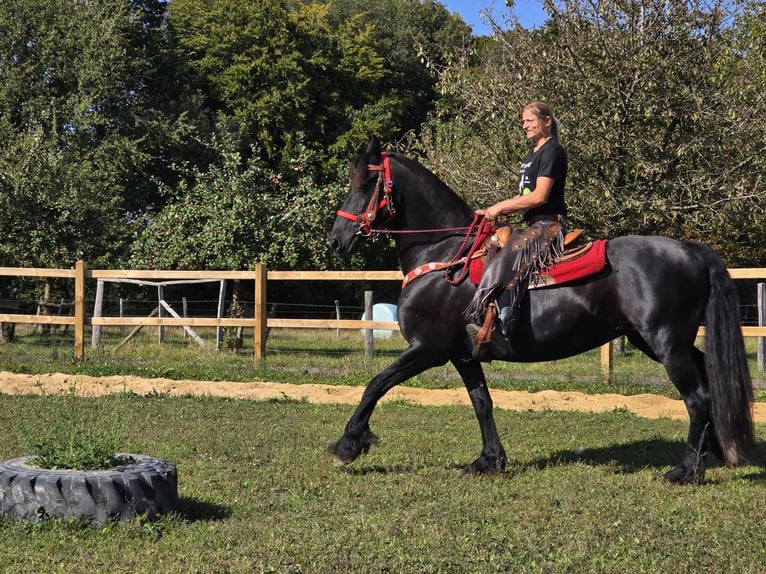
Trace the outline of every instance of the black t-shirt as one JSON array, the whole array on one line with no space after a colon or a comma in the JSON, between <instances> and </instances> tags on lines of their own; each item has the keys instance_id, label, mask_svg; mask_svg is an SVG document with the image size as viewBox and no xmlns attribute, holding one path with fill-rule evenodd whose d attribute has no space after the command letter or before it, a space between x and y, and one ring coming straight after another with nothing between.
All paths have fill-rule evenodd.
<instances>
[{"instance_id":1,"label":"black t-shirt","mask_svg":"<svg viewBox=\"0 0 766 574\"><path fill-rule=\"evenodd\" d=\"M534 217L544 215L566 215L567 209L564 197L564 189L568 166L567 156L564 148L556 138L548 140L538 151L530 150L519 171L519 195L524 195L534 190L538 177L551 177L554 182L546 203L540 206L525 211L523 215L526 222Z\"/></svg>"}]
</instances>

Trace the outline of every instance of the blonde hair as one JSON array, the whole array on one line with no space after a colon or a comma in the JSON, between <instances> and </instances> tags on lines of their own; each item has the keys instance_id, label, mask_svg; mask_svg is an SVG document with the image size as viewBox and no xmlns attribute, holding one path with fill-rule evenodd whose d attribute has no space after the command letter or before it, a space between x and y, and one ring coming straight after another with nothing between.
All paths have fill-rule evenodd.
<instances>
[{"instance_id":1,"label":"blonde hair","mask_svg":"<svg viewBox=\"0 0 766 574\"><path fill-rule=\"evenodd\" d=\"M546 117L551 117L551 135L558 140L560 129L560 122L555 116L551 107L547 102L540 100L536 100L531 102L530 102L524 106L522 111L530 111L543 121Z\"/></svg>"}]
</instances>

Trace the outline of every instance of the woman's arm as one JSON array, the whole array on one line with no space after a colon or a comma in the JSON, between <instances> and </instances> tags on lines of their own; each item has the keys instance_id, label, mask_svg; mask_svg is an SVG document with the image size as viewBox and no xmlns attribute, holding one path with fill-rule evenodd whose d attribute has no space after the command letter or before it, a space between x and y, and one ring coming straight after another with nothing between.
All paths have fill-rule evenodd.
<instances>
[{"instance_id":1,"label":"woman's arm","mask_svg":"<svg viewBox=\"0 0 766 574\"><path fill-rule=\"evenodd\" d=\"M485 209L477 209L474 213L484 216L491 221L498 219L503 213L511 213L537 207L546 203L554 183L554 179L549 177L537 177L535 185L535 189L530 193L523 195L518 195L508 199L499 202Z\"/></svg>"}]
</instances>

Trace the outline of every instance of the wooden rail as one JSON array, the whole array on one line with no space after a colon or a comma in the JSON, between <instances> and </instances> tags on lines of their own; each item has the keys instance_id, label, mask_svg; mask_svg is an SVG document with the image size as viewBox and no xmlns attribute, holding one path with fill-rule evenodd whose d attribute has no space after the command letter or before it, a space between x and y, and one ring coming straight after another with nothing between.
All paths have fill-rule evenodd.
<instances>
[{"instance_id":1,"label":"wooden rail","mask_svg":"<svg viewBox=\"0 0 766 574\"><path fill-rule=\"evenodd\" d=\"M73 325L75 356L81 359L85 356L85 326L178 326L201 327L249 327L254 329L254 351L256 362L265 355L266 327L283 328L366 329L399 330L398 322L365 320L326 320L267 318L267 282L291 280L312 281L322 280L335 281L400 281L404 278L400 271L267 271L263 264L256 264L254 271L169 271L147 270L87 270L83 261L77 261L74 269L20 268L0 267L0 276L55 278L71 279L75 281L74 316L39 315L0 313L0 322L58 325ZM248 318L109 317L88 317L85 307L85 289L87 280L108 280L115 282L127 280L254 280L254 317ZM733 279L766 279L766 268L738 268L728 270ZM602 345L600 352L601 367L604 377L608 380L612 367L612 342ZM766 327L742 326L742 334L747 337L766 337ZM698 334L704 337L705 329L701 327Z\"/></svg>"}]
</instances>

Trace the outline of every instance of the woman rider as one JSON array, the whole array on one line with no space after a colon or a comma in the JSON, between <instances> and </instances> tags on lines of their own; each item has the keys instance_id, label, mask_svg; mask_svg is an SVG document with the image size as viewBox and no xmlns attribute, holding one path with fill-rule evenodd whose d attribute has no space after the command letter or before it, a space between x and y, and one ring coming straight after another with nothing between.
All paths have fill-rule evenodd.
<instances>
[{"instance_id":1,"label":"woman rider","mask_svg":"<svg viewBox=\"0 0 766 574\"><path fill-rule=\"evenodd\" d=\"M531 275L542 268L562 250L567 209L564 196L564 190L568 164L566 151L558 139L558 123L550 106L545 101L533 101L522 108L522 128L526 137L533 145L519 170L519 190L517 195L475 212L493 222L504 214L522 212L527 228L514 230L506 245L487 265L473 300L467 311L468 318L474 322L466 327L474 342L473 357L485 361L501 358L510 351L510 342L514 325L518 319L520 305L525 296Z\"/></svg>"}]
</instances>

